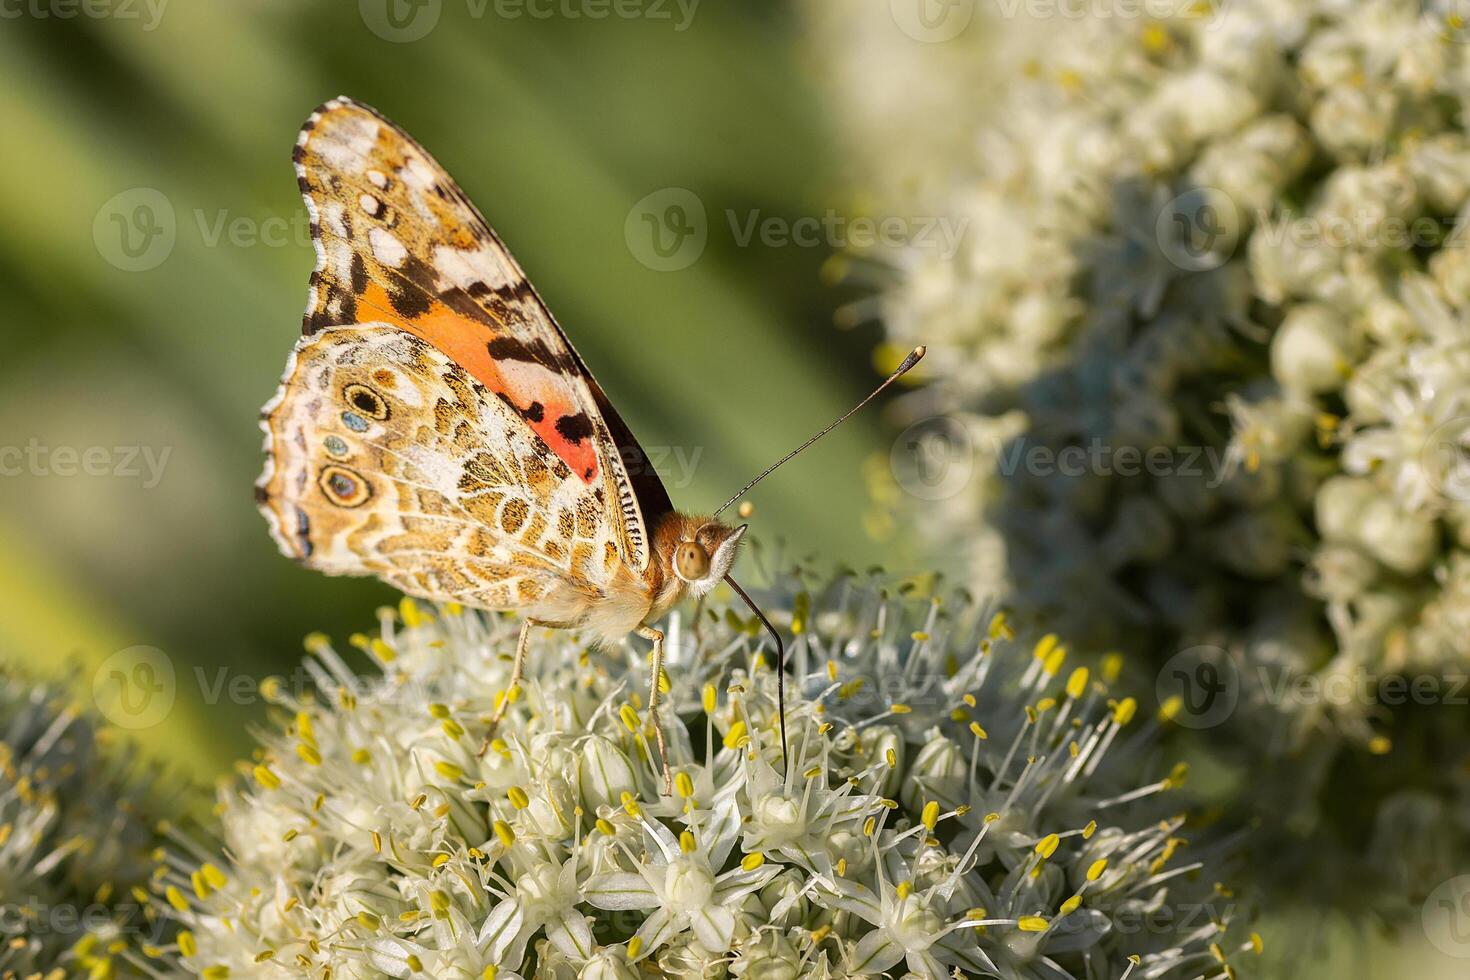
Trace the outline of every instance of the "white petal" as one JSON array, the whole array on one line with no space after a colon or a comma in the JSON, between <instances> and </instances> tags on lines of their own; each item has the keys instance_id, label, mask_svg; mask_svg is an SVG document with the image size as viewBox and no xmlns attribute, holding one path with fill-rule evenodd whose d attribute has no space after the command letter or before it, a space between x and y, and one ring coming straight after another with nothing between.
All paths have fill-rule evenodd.
<instances>
[{"instance_id":1,"label":"white petal","mask_svg":"<svg viewBox=\"0 0 1470 980\"><path fill-rule=\"evenodd\" d=\"M852 968L853 972L876 974L882 973L904 958L904 950L900 945L890 939L884 930L876 930L867 934L858 944L854 952Z\"/></svg>"},{"instance_id":2,"label":"white petal","mask_svg":"<svg viewBox=\"0 0 1470 980\"><path fill-rule=\"evenodd\" d=\"M584 885L583 899L597 908L607 910L622 910L654 908L660 905L660 898L640 874L621 872L595 875Z\"/></svg>"},{"instance_id":3,"label":"white petal","mask_svg":"<svg viewBox=\"0 0 1470 980\"><path fill-rule=\"evenodd\" d=\"M590 929L585 918L574 910L566 910L560 917L547 926L547 936L556 947L576 963L583 963L593 955L595 943Z\"/></svg>"},{"instance_id":4,"label":"white petal","mask_svg":"<svg viewBox=\"0 0 1470 980\"><path fill-rule=\"evenodd\" d=\"M697 941L709 952L719 954L728 952L733 942L735 923L735 916L729 909L721 906L708 906L691 915L691 922Z\"/></svg>"},{"instance_id":5,"label":"white petal","mask_svg":"<svg viewBox=\"0 0 1470 980\"><path fill-rule=\"evenodd\" d=\"M493 947L503 944L520 929L523 919L519 902L513 899L508 899L499 903L491 912L485 921L477 938L477 946L484 948L488 944Z\"/></svg>"},{"instance_id":6,"label":"white petal","mask_svg":"<svg viewBox=\"0 0 1470 980\"><path fill-rule=\"evenodd\" d=\"M648 955L682 931L686 924L678 921L682 916L677 917L672 915L663 908L659 908L650 915L636 933L641 942L640 958Z\"/></svg>"}]
</instances>

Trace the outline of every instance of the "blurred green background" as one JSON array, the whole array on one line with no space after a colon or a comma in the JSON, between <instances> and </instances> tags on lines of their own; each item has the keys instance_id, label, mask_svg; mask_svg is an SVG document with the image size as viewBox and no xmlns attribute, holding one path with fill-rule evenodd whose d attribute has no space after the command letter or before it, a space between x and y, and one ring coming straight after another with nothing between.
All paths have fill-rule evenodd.
<instances>
[{"instance_id":1,"label":"blurred green background","mask_svg":"<svg viewBox=\"0 0 1470 980\"><path fill-rule=\"evenodd\" d=\"M345 633L370 626L387 588L305 572L276 554L250 496L261 462L257 409L273 392L298 329L313 253L289 158L299 125L321 100L347 93L395 118L443 161L507 240L644 445L672 450L663 475L678 505L708 509L872 385L874 333L832 329L833 310L845 297L820 282L828 247L741 242L748 221L851 211L840 195L814 84L804 71L795 12L777 3L709 4L690 20L671 2L665 18L542 18L515 4L396 1L399 22L384 20L385 3L172 2L159 10L136 0L100 4L107 16L56 16L78 5L26 3L0 21L0 116L6 123L0 238L6 346L0 366L0 445L47 454L11 455L0 489L0 655L46 671L77 669L80 692L161 657L132 647L153 647L175 672L174 708L137 733L197 774L213 773L249 748L243 723L262 709L225 689L295 667L305 632ZM753 494L761 537L856 564L878 557L863 528L862 459L881 446L881 420L871 412L840 431ZM662 272L643 262L635 204L669 187L692 191L707 214L705 249L688 267ZM66 452L101 447L88 476Z\"/></svg>"}]
</instances>

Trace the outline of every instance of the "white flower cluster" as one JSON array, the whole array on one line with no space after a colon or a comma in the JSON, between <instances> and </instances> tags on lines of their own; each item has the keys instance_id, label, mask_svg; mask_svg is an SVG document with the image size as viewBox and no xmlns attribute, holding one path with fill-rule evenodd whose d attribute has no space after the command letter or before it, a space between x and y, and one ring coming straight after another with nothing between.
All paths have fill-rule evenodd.
<instances>
[{"instance_id":1,"label":"white flower cluster","mask_svg":"<svg viewBox=\"0 0 1470 980\"><path fill-rule=\"evenodd\" d=\"M972 445L978 476L927 514L941 542L1004 541L1006 584L996 582L988 548L973 573L978 587L1011 589L1018 602L1082 641L1113 644L1151 630L1166 653L1194 643L1225 644L1284 676L1374 675L1463 665L1470 593L1470 153L1463 106L1470 100L1470 29L1449 10L1420 0L1202 0L1156 20L1134 5L1094 4L1092 16L989 25L1035 55L1008 83L1004 102L974 110L970 153L938 162L945 190L918 207L967 219L965 245L953 256L919 245L887 257L881 315L896 346L928 343L934 385L910 404L916 415L945 414ZM1366 698L1343 698L1337 723L1369 740ZM1064 450L1080 453L1072 472L1053 464ZM1001 422L1010 444L993 445Z\"/></svg>"},{"instance_id":2,"label":"white flower cluster","mask_svg":"<svg viewBox=\"0 0 1470 980\"><path fill-rule=\"evenodd\" d=\"M7 670L0 674L0 977L140 977L154 974L144 957L150 945L168 936L169 925L152 905L147 888L159 845L150 814L163 808L156 791L157 774L125 761L108 730L74 704L60 685L30 681Z\"/></svg>"},{"instance_id":3,"label":"white flower cluster","mask_svg":"<svg viewBox=\"0 0 1470 980\"><path fill-rule=\"evenodd\" d=\"M672 621L665 715L676 792L666 796L654 736L637 694L643 670L633 645L591 652L571 633L543 630L534 637L525 685L504 691L519 625L513 618L405 603L352 643L376 659L382 674L359 677L323 636L308 639L312 692L266 685L282 721L220 799L223 845L171 853L159 885L184 929L168 956L187 973L209 978L290 976L628 980L647 977L736 978L980 977L1223 977L1260 940L1225 945L1231 895L1184 857L1183 818L1164 816L1183 771L1141 785L1137 774L1157 723L1108 691L1108 678L1063 668L1066 652L1051 635L1026 651L1003 622L962 598L953 604L846 576L811 594L796 586L771 595L769 613L793 637L783 758L774 668L754 623L712 601L697 632ZM508 696L512 705L481 753L492 708Z\"/></svg>"}]
</instances>

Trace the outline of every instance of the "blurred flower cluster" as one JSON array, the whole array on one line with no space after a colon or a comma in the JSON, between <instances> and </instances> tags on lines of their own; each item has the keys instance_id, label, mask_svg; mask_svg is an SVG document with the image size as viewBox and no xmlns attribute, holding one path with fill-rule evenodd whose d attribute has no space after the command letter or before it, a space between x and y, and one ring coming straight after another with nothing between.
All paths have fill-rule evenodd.
<instances>
[{"instance_id":1,"label":"blurred flower cluster","mask_svg":"<svg viewBox=\"0 0 1470 980\"><path fill-rule=\"evenodd\" d=\"M405 603L351 643L374 659L380 672L360 677L324 636L308 638L311 691L266 685L281 720L220 799L223 843L173 851L159 885L185 927L167 958L191 975L633 980L640 976L761 978L992 975L1020 978L1226 976L1230 963L1260 942L1225 939L1234 899L1186 849L1172 791L1186 778L1182 766L1149 782L1157 722L1133 700L1109 693L1116 662L1097 675L1063 666L1068 654L1052 635L1025 649L1003 619L958 595L948 602L921 589L844 575L808 591L796 576L765 594L770 615L793 638L783 757L774 665L755 622L712 600L694 632L674 618L664 720L674 774L669 796L641 691L646 671L632 645L589 651L569 632L536 631L524 685L505 691L519 624L515 618ZM485 731L495 703L509 696L512 705L492 735Z\"/></svg>"},{"instance_id":2,"label":"blurred flower cluster","mask_svg":"<svg viewBox=\"0 0 1470 980\"><path fill-rule=\"evenodd\" d=\"M178 789L162 787L157 772L127 758L113 733L70 701L61 685L26 680L7 669L0 677L0 943L0 975L8 977L143 977L153 972L143 964L150 947L167 939L170 924L152 906L148 887L161 841L156 824L165 802Z\"/></svg>"},{"instance_id":3,"label":"blurred flower cluster","mask_svg":"<svg viewBox=\"0 0 1470 980\"><path fill-rule=\"evenodd\" d=\"M976 588L1007 593L1019 607L1089 646L1150 649L1159 663L1198 644L1229 652L1241 690L1237 728L1273 753L1309 752L1282 798L1313 794L1337 762L1320 741L1346 733L1370 753L1390 753L1406 713L1384 714L1381 682L1400 674L1426 681L1464 675L1470 610L1470 377L1470 145L1463 106L1470 97L1470 31L1451 6L1408 0L1241 0L1171 5L1091 4L1088 16L997 17L979 29L989 44L1026 52L999 105L977 105L962 123L973 139L965 153L931 160L912 182L933 193L895 206L965 216L969 234L953 256L924 246L855 258L880 287L881 318L895 346L929 343L931 387L910 397L903 450L918 460L881 468L878 495L897 512L924 498L918 520L969 569ZM1400 767L1398 785L1434 785L1393 801L1442 834L1470 835L1470 812L1451 813L1443 786L1470 779L1464 749L1446 751L1442 740ZM1433 693L1400 697L1395 705L1446 702L1456 688L1440 682ZM1314 820L1339 808L1318 798Z\"/></svg>"}]
</instances>

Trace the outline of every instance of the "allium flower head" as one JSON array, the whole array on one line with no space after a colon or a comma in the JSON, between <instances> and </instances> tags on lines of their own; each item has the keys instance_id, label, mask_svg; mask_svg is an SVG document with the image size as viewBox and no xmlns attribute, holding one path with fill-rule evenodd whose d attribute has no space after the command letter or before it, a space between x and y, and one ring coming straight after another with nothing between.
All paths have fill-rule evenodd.
<instances>
[{"instance_id":1,"label":"allium flower head","mask_svg":"<svg viewBox=\"0 0 1470 980\"><path fill-rule=\"evenodd\" d=\"M675 793L662 797L663 772L639 693L645 653L634 642L597 652L566 631L535 633L525 686L505 693L519 623L514 618L405 603L351 643L375 659L377 669L360 677L324 636L309 638L311 691L266 685L279 720L220 800L222 849L171 854L162 885L185 930L170 953L195 975L629 980L653 976L766 978L991 975L1020 978L1220 975L1249 945L1225 939L1230 902L1198 855L1190 861L1169 796L1185 774L1148 778L1153 723L1133 700L1110 693L1116 670L1071 669L1055 636L1028 647L977 603L843 575L812 593L795 577L764 593L766 611L792 637L783 759L774 668L755 623L714 598L694 631L676 615L669 625L668 729ZM498 698L514 699L483 755L476 754Z\"/></svg>"},{"instance_id":2,"label":"allium flower head","mask_svg":"<svg viewBox=\"0 0 1470 980\"><path fill-rule=\"evenodd\" d=\"M128 758L113 734L75 704L60 685L30 681L7 669L0 677L0 917L0 976L94 977L143 976L154 972L144 961L148 950L168 936L168 927L151 907L147 888L160 840L154 826L164 809L156 772Z\"/></svg>"},{"instance_id":3,"label":"allium flower head","mask_svg":"<svg viewBox=\"0 0 1470 980\"><path fill-rule=\"evenodd\" d=\"M1179 651L1209 644L1239 664L1240 700L1232 730L1255 757L1291 758L1275 794L1309 831L1377 798L1360 785L1327 800L1321 794L1336 742L1346 735L1359 772L1390 751L1406 719L1381 710L1380 683L1393 675L1449 679L1438 690L1445 701L1463 672L1470 611L1470 421L1470 136L1470 40L1452 5L1405 0L1237 0L1229 3L1090 7L1090 16L1019 17L988 24L996 46L1029 53L1025 66L1004 78L1005 98L961 121L974 138L968 151L931 160L913 183L934 193L895 204L908 213L962 216L969 232L953 255L919 242L893 253L873 252L882 320L896 347L928 343L931 385L908 402L921 451L958 453L974 474L916 507L883 467L889 506L912 512L967 571L976 590L1003 592L1019 609L1093 649L1122 648L1154 655L1156 670ZM1438 796L1448 831L1457 819L1443 789L1445 771L1399 753L1383 762L1402 781ZM1345 898L1331 875L1293 875Z\"/></svg>"}]
</instances>

